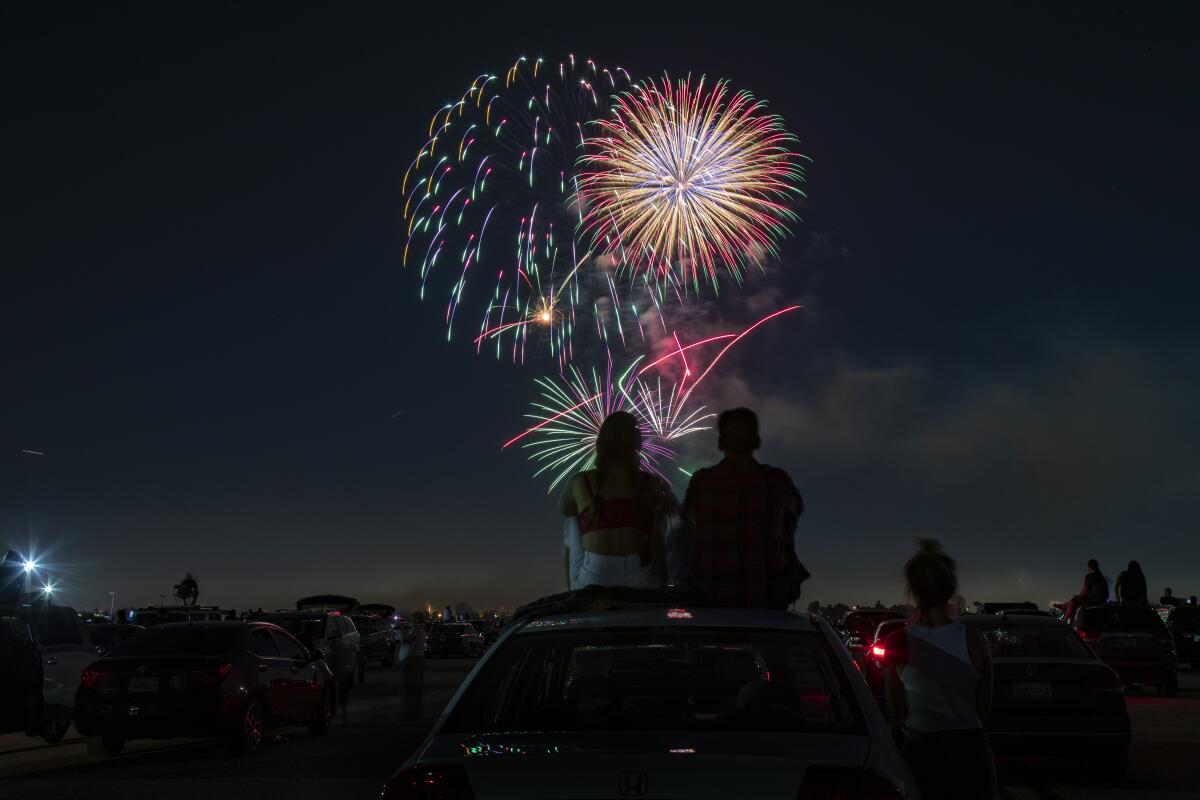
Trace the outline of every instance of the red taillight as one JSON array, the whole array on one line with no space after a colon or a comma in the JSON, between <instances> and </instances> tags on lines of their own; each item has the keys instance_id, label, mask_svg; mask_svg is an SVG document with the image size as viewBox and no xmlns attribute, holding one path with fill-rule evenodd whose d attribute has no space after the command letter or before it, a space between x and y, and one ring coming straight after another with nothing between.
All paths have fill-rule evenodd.
<instances>
[{"instance_id":1,"label":"red taillight","mask_svg":"<svg viewBox=\"0 0 1200 800\"><path fill-rule=\"evenodd\" d=\"M901 789L882 776L872 771L854 767L839 767L813 766L806 770L804 779L796 800L904 800L905 796Z\"/></svg>"},{"instance_id":2,"label":"red taillight","mask_svg":"<svg viewBox=\"0 0 1200 800\"><path fill-rule=\"evenodd\" d=\"M1084 680L1084 689L1090 691L1118 691L1122 689L1123 684L1116 672L1106 667L1099 667L1087 671Z\"/></svg>"},{"instance_id":3,"label":"red taillight","mask_svg":"<svg viewBox=\"0 0 1200 800\"><path fill-rule=\"evenodd\" d=\"M1079 630L1078 632L1085 642L1092 643L1098 642L1100 639L1100 631Z\"/></svg>"},{"instance_id":4,"label":"red taillight","mask_svg":"<svg viewBox=\"0 0 1200 800\"><path fill-rule=\"evenodd\" d=\"M218 666L208 666L201 670L199 674L199 682L204 685L218 685L229 675L233 668L232 664L225 663Z\"/></svg>"},{"instance_id":5,"label":"red taillight","mask_svg":"<svg viewBox=\"0 0 1200 800\"><path fill-rule=\"evenodd\" d=\"M886 655L886 649L881 646L876 645L871 647L871 652L872 656L878 658L883 659Z\"/></svg>"},{"instance_id":6,"label":"red taillight","mask_svg":"<svg viewBox=\"0 0 1200 800\"><path fill-rule=\"evenodd\" d=\"M474 800L474 795L465 769L456 765L446 766L426 766L402 771L388 780L383 789L381 800Z\"/></svg>"},{"instance_id":7,"label":"red taillight","mask_svg":"<svg viewBox=\"0 0 1200 800\"><path fill-rule=\"evenodd\" d=\"M90 689L93 688L106 676L111 676L109 672L91 667L83 670L81 674L81 687Z\"/></svg>"}]
</instances>

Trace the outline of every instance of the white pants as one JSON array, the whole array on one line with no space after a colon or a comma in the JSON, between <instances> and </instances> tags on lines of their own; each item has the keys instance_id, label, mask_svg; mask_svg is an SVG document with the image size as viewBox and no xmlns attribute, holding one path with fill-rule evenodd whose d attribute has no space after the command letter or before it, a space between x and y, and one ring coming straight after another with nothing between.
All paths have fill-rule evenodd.
<instances>
[{"instance_id":1,"label":"white pants","mask_svg":"<svg viewBox=\"0 0 1200 800\"><path fill-rule=\"evenodd\" d=\"M569 569L569 584L571 591L591 585L616 586L645 589L661 589L666 581L658 566L653 563L642 565L640 555L622 556L607 556L586 551L583 547L582 538L576 518L568 517L564 526L564 544L567 549Z\"/></svg>"}]
</instances>

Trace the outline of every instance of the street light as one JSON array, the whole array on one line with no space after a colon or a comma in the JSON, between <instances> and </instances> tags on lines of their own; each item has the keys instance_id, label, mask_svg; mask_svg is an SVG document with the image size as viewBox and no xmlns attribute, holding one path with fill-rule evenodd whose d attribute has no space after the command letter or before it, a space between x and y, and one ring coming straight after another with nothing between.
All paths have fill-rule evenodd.
<instances>
[{"instance_id":1,"label":"street light","mask_svg":"<svg viewBox=\"0 0 1200 800\"><path fill-rule=\"evenodd\" d=\"M29 559L24 559L23 566L25 576L24 585L24 590L27 595L31 590L31 579L32 573L37 569L37 564L35 560Z\"/></svg>"}]
</instances>

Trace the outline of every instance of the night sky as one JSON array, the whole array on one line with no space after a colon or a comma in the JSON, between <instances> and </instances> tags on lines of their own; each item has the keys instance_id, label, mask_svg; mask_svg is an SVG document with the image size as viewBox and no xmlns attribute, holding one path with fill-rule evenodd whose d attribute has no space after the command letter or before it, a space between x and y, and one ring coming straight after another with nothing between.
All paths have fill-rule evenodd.
<instances>
[{"instance_id":1,"label":"night sky","mask_svg":"<svg viewBox=\"0 0 1200 800\"><path fill-rule=\"evenodd\" d=\"M483 71L503 71L521 53L556 60L568 52L627 67L636 77L708 73L769 100L812 158L800 222L777 263L746 286L746 296L807 305L730 355L706 400L714 407L744 401L760 409L766 443L760 457L791 472L808 502L796 542L812 574L804 601L900 601L899 568L917 535L937 535L960 561L966 599L1063 599L1077 588L1091 556L1112 576L1132 557L1141 560L1153 592L1200 593L1200 324L1196 245L1200 110L1200 16L1193 4L971 4L972 10L887 4L870 14L798 9L791 19L728 4L723 10L657 17L646 7L512 4L430 6L432 17L375 4L342 11L242 3L175 6L112 4L0 12L5 161L0 325L0 538L23 550L33 541L59 569L67 600L79 607L157 602L188 569L199 576L201 600L239 608L289 606L301 594L334 591L402 604L514 605L561 588L560 517L521 454L498 449L520 426L540 367L476 357L467 341L445 342L441 303L419 303L416 276L401 269L400 181L433 112ZM717 457L713 435L687 454L694 464Z\"/></svg>"}]
</instances>

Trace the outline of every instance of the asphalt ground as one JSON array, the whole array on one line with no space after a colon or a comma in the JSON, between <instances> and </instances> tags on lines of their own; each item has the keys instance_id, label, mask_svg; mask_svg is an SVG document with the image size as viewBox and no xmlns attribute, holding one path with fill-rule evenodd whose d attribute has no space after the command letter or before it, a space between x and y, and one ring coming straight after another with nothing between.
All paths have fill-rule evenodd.
<instances>
[{"instance_id":1,"label":"asphalt ground","mask_svg":"<svg viewBox=\"0 0 1200 800\"><path fill-rule=\"evenodd\" d=\"M221 742L184 740L130 742L124 754L113 759L91 757L73 729L62 743L53 746L18 734L0 736L0 797L4 800L139 800L143 798L178 800L239 800L243 798L341 798L367 800L377 797L382 783L417 745L476 660L470 659L427 659L418 704L404 694L405 668L370 669L365 685L354 690L344 718L324 737L312 737L302 728L288 729L270 738L253 756L230 757ZM1102 786L1075 763L1056 759L1001 764L1002 798L1016 800L1200 800L1200 670L1180 673L1181 692L1177 698L1161 699L1148 692L1133 692L1127 698L1134 728L1129 774L1122 786Z\"/></svg>"}]
</instances>

